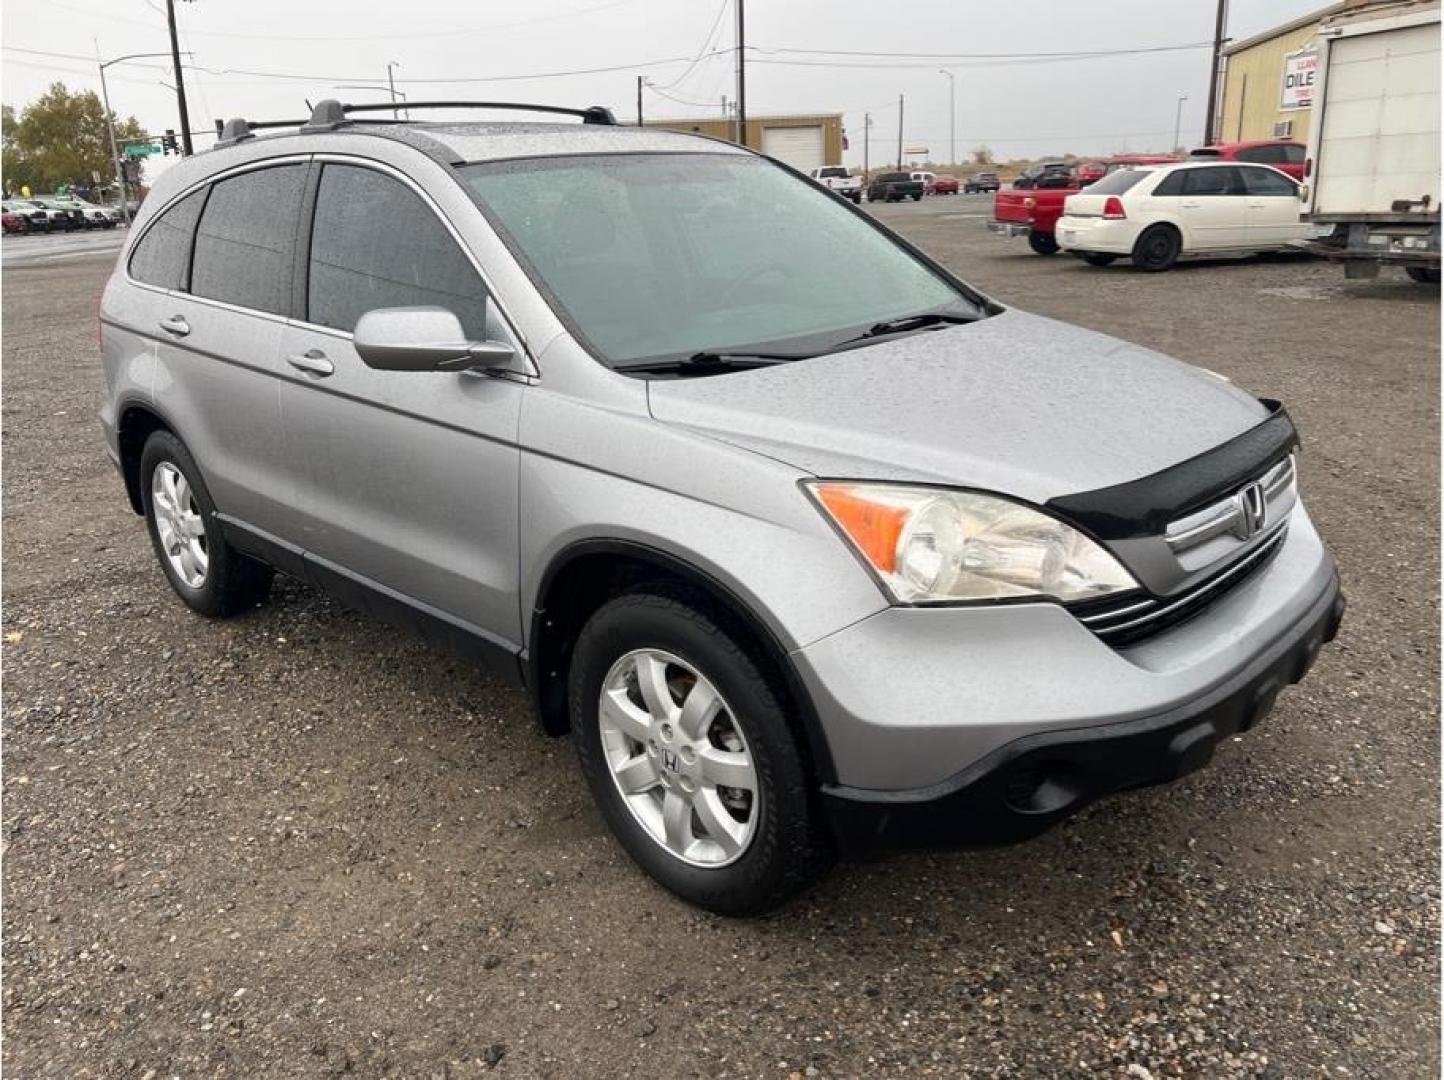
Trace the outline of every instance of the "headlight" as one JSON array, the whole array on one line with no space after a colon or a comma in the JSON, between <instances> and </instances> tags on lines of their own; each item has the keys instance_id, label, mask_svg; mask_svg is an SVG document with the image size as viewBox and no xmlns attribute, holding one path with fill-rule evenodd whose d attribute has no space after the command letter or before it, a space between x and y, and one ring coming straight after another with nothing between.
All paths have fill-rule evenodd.
<instances>
[{"instance_id":1,"label":"headlight","mask_svg":"<svg viewBox=\"0 0 1444 1080\"><path fill-rule=\"evenodd\" d=\"M906 604L955 601L984 601L1035 596L1073 602L1138 588L1138 582L1101 546L1072 527L1035 509L999 497L970 492L878 483L808 482L807 489L873 570L896 602Z\"/></svg>"}]
</instances>

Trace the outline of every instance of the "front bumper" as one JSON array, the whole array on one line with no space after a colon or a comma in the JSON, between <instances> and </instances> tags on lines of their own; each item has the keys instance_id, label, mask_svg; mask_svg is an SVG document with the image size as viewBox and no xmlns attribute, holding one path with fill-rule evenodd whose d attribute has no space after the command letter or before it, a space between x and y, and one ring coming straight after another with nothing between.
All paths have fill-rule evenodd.
<instances>
[{"instance_id":1,"label":"front bumper","mask_svg":"<svg viewBox=\"0 0 1444 1080\"><path fill-rule=\"evenodd\" d=\"M850 854L904 847L973 846L1016 842L1036 836L1096 799L1112 793L1173 781L1207 764L1221 740L1254 726L1268 713L1281 689L1304 678L1323 644L1335 638L1345 606L1336 575L1331 575L1326 591L1274 648L1204 697L1164 713L1118 723L1038 733L1007 744L937 784L914 790L880 791L831 786L823 789L822 804L839 847Z\"/></svg>"},{"instance_id":2,"label":"front bumper","mask_svg":"<svg viewBox=\"0 0 1444 1080\"><path fill-rule=\"evenodd\" d=\"M996 234L1008 237L1029 236L1033 230L1032 224L1027 223L993 220L987 223L988 230Z\"/></svg>"}]
</instances>

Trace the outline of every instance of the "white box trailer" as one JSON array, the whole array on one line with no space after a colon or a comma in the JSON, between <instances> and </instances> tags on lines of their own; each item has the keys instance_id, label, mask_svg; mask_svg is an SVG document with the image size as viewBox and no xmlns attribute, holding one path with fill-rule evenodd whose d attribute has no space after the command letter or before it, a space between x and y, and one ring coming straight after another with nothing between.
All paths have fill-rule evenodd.
<instances>
[{"instance_id":1,"label":"white box trailer","mask_svg":"<svg viewBox=\"0 0 1444 1080\"><path fill-rule=\"evenodd\" d=\"M1343 261L1347 277L1374 277L1383 262L1402 264L1416 280L1438 282L1440 262L1440 0L1387 0L1325 18L1319 29L1319 57L1303 192L1303 218L1314 225L1314 238L1300 244L1315 253Z\"/></svg>"}]
</instances>

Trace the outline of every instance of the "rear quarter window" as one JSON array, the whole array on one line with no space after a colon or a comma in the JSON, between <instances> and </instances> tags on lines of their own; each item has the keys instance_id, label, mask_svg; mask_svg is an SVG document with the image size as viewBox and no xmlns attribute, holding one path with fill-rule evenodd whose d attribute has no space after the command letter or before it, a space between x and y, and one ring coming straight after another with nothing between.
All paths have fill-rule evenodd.
<instances>
[{"instance_id":1,"label":"rear quarter window","mask_svg":"<svg viewBox=\"0 0 1444 1080\"><path fill-rule=\"evenodd\" d=\"M1124 168L1110 173L1089 186L1089 194L1120 195L1130 190L1148 175L1149 170L1131 169Z\"/></svg>"},{"instance_id":2,"label":"rear quarter window","mask_svg":"<svg viewBox=\"0 0 1444 1080\"><path fill-rule=\"evenodd\" d=\"M130 256L129 272L134 279L145 284L173 290L184 290L188 287L189 265L195 228L205 202L207 188L200 188L163 211L137 242Z\"/></svg>"}]
</instances>

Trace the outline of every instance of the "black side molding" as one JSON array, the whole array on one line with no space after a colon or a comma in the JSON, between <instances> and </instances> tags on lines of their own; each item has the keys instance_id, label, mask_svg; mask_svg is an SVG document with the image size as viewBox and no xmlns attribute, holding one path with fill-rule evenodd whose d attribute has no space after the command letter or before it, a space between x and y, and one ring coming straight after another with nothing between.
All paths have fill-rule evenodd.
<instances>
[{"instance_id":1,"label":"black side molding","mask_svg":"<svg viewBox=\"0 0 1444 1080\"><path fill-rule=\"evenodd\" d=\"M1259 424L1218 447L1138 480L1048 500L1045 506L1064 519L1077 524L1099 539L1110 540L1162 533L1168 523L1220 499L1233 492L1290 454L1301 440L1284 406L1276 400L1260 399L1272 414Z\"/></svg>"}]
</instances>

